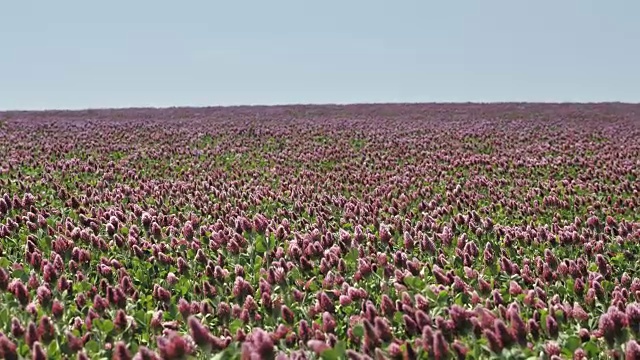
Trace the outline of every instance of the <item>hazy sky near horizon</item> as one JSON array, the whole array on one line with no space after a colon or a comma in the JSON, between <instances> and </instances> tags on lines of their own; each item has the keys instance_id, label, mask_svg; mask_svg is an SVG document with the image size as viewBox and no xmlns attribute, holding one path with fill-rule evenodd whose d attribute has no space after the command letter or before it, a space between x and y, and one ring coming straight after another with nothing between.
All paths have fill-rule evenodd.
<instances>
[{"instance_id":1,"label":"hazy sky near horizon","mask_svg":"<svg viewBox=\"0 0 640 360\"><path fill-rule=\"evenodd\" d=\"M622 1L580 0L391 1L387 0L261 1L216 1L116 0L101 2L73 0L43 1L20 0L0 2L0 109L33 109L148 106L385 102L532 101L611 101L640 102L640 1Z\"/></svg>"}]
</instances>

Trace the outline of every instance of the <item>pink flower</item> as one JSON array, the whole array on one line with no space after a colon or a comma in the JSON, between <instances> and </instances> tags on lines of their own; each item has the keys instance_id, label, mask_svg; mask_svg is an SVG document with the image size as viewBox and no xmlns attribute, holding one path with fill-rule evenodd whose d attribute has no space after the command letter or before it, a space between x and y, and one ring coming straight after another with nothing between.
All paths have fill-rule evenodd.
<instances>
[{"instance_id":1,"label":"pink flower","mask_svg":"<svg viewBox=\"0 0 640 360\"><path fill-rule=\"evenodd\" d=\"M94 309L98 312L103 312L108 306L108 302L99 295L97 293L94 297L93 302L93 309Z\"/></svg>"},{"instance_id":2,"label":"pink flower","mask_svg":"<svg viewBox=\"0 0 640 360\"><path fill-rule=\"evenodd\" d=\"M125 330L127 327L129 323L126 314L123 309L118 309L118 310L115 317L114 322L115 327L121 331Z\"/></svg>"},{"instance_id":3,"label":"pink flower","mask_svg":"<svg viewBox=\"0 0 640 360\"><path fill-rule=\"evenodd\" d=\"M304 340L308 339L311 335L311 329L308 324L306 320L301 320L299 324L298 330L298 334L300 338L300 339Z\"/></svg>"},{"instance_id":4,"label":"pink flower","mask_svg":"<svg viewBox=\"0 0 640 360\"><path fill-rule=\"evenodd\" d=\"M622 312L615 306L611 306L606 313L602 314L599 320L598 329L602 335L611 347L614 343L616 338L622 337L624 330L628 325L628 320L626 314Z\"/></svg>"},{"instance_id":5,"label":"pink flower","mask_svg":"<svg viewBox=\"0 0 640 360\"><path fill-rule=\"evenodd\" d=\"M331 333L335 330L336 324L336 322L333 317L330 313L325 311L322 315L322 321L323 331L326 333Z\"/></svg>"},{"instance_id":6,"label":"pink flower","mask_svg":"<svg viewBox=\"0 0 640 360\"><path fill-rule=\"evenodd\" d=\"M584 329L586 328L581 328L578 332L578 336L579 336L582 342L586 342L590 340L591 339L591 335L589 331L590 330Z\"/></svg>"},{"instance_id":7,"label":"pink flower","mask_svg":"<svg viewBox=\"0 0 640 360\"><path fill-rule=\"evenodd\" d=\"M56 282L57 278L57 274L55 269L53 265L49 264L46 264L43 269L43 280L47 283L51 284Z\"/></svg>"},{"instance_id":8,"label":"pink flower","mask_svg":"<svg viewBox=\"0 0 640 360\"><path fill-rule=\"evenodd\" d=\"M293 297L296 302L301 302L304 298L304 293L297 289L293 289L292 293Z\"/></svg>"},{"instance_id":9,"label":"pink flower","mask_svg":"<svg viewBox=\"0 0 640 360\"><path fill-rule=\"evenodd\" d=\"M479 278L478 280L478 284L479 288L478 291L482 294L486 294L490 293L491 289L491 285L486 281L482 278Z\"/></svg>"},{"instance_id":10,"label":"pink flower","mask_svg":"<svg viewBox=\"0 0 640 360\"><path fill-rule=\"evenodd\" d=\"M587 219L587 225L591 228L596 228L600 226L600 222L598 218L596 216L592 216Z\"/></svg>"},{"instance_id":11,"label":"pink flower","mask_svg":"<svg viewBox=\"0 0 640 360\"><path fill-rule=\"evenodd\" d=\"M66 334L67 344L70 350L74 353L80 351L84 346L83 340L73 335L70 331L66 331L65 336Z\"/></svg>"},{"instance_id":12,"label":"pink flower","mask_svg":"<svg viewBox=\"0 0 640 360\"><path fill-rule=\"evenodd\" d=\"M345 295L340 295L339 300L340 305L343 306L347 306L351 304L352 302L351 298L349 296Z\"/></svg>"},{"instance_id":13,"label":"pink flower","mask_svg":"<svg viewBox=\"0 0 640 360\"><path fill-rule=\"evenodd\" d=\"M433 348L434 358L437 360L446 359L449 353L448 344L444 337L442 331L438 330L434 333L433 344Z\"/></svg>"},{"instance_id":14,"label":"pink flower","mask_svg":"<svg viewBox=\"0 0 640 360\"><path fill-rule=\"evenodd\" d=\"M407 334L407 335L412 336L417 334L419 329L415 321L409 316L405 314L402 317L405 326L405 330Z\"/></svg>"},{"instance_id":15,"label":"pink flower","mask_svg":"<svg viewBox=\"0 0 640 360\"><path fill-rule=\"evenodd\" d=\"M159 311L154 312L150 320L150 324L151 328L158 329L162 327L163 315L163 314L162 310L157 310Z\"/></svg>"},{"instance_id":16,"label":"pink flower","mask_svg":"<svg viewBox=\"0 0 640 360\"><path fill-rule=\"evenodd\" d=\"M167 302L170 301L171 295L171 293L167 290L160 286L156 284L154 284L153 295L155 299L163 302Z\"/></svg>"},{"instance_id":17,"label":"pink flower","mask_svg":"<svg viewBox=\"0 0 640 360\"><path fill-rule=\"evenodd\" d=\"M39 281L36 273L32 270L29 277L27 284L30 289L37 289L40 285L40 281ZM38 266L33 266L36 267Z\"/></svg>"},{"instance_id":18,"label":"pink flower","mask_svg":"<svg viewBox=\"0 0 640 360\"><path fill-rule=\"evenodd\" d=\"M281 314L284 321L289 324L293 324L295 319L294 312L285 305L284 304L281 308Z\"/></svg>"},{"instance_id":19,"label":"pink flower","mask_svg":"<svg viewBox=\"0 0 640 360\"><path fill-rule=\"evenodd\" d=\"M36 323L30 322L26 329L25 338L27 345L31 347L35 342L39 340L37 328L35 324Z\"/></svg>"},{"instance_id":20,"label":"pink flower","mask_svg":"<svg viewBox=\"0 0 640 360\"><path fill-rule=\"evenodd\" d=\"M414 246L414 240L410 233L408 232L404 232L403 239L404 248L408 250L412 250Z\"/></svg>"},{"instance_id":21,"label":"pink flower","mask_svg":"<svg viewBox=\"0 0 640 360\"><path fill-rule=\"evenodd\" d=\"M140 346L138 350L138 353L134 356L133 360L160 360L157 354L153 351L144 346Z\"/></svg>"},{"instance_id":22,"label":"pink flower","mask_svg":"<svg viewBox=\"0 0 640 360\"><path fill-rule=\"evenodd\" d=\"M529 319L527 324L528 324L529 331L532 336L534 340L538 340L540 335L540 326L536 320L534 319Z\"/></svg>"},{"instance_id":23,"label":"pink flower","mask_svg":"<svg viewBox=\"0 0 640 360\"><path fill-rule=\"evenodd\" d=\"M385 294L383 294L381 298L381 310L385 315L390 317L391 315L392 317L395 312L395 306L392 300Z\"/></svg>"},{"instance_id":24,"label":"pink flower","mask_svg":"<svg viewBox=\"0 0 640 360\"><path fill-rule=\"evenodd\" d=\"M171 285L175 285L179 281L175 274L171 272L167 274L167 283Z\"/></svg>"},{"instance_id":25,"label":"pink flower","mask_svg":"<svg viewBox=\"0 0 640 360\"><path fill-rule=\"evenodd\" d=\"M37 334L39 339L45 343L49 343L54 338L55 334L55 329L49 317L43 316L40 320L37 330Z\"/></svg>"},{"instance_id":26,"label":"pink flower","mask_svg":"<svg viewBox=\"0 0 640 360\"><path fill-rule=\"evenodd\" d=\"M520 316L519 312L513 311L510 314L511 331L513 335L521 346L525 346L527 342L527 333L528 333L526 325Z\"/></svg>"},{"instance_id":27,"label":"pink flower","mask_svg":"<svg viewBox=\"0 0 640 360\"><path fill-rule=\"evenodd\" d=\"M514 281L512 281L510 282L509 291L510 295L515 296L516 296L522 293L522 289L518 283Z\"/></svg>"},{"instance_id":28,"label":"pink flower","mask_svg":"<svg viewBox=\"0 0 640 360\"><path fill-rule=\"evenodd\" d=\"M210 348L213 342L212 336L208 328L205 327L198 319L193 316L190 316L187 321L188 323L190 335L197 345L206 349Z\"/></svg>"},{"instance_id":29,"label":"pink flower","mask_svg":"<svg viewBox=\"0 0 640 360\"><path fill-rule=\"evenodd\" d=\"M307 346L313 351L317 354L319 355L323 352L332 348L323 341L312 339L307 342Z\"/></svg>"},{"instance_id":30,"label":"pink flower","mask_svg":"<svg viewBox=\"0 0 640 360\"><path fill-rule=\"evenodd\" d=\"M184 274L188 271L189 267L187 262L186 261L183 257L178 257L177 261L178 273L183 274Z\"/></svg>"},{"instance_id":31,"label":"pink flower","mask_svg":"<svg viewBox=\"0 0 640 360\"><path fill-rule=\"evenodd\" d=\"M32 358L34 360L47 360L47 355L42 346L38 341L34 342L31 348Z\"/></svg>"},{"instance_id":32,"label":"pink flower","mask_svg":"<svg viewBox=\"0 0 640 360\"><path fill-rule=\"evenodd\" d=\"M192 240L194 236L194 229L192 224L191 221L187 221L183 227L182 231L183 235L188 240Z\"/></svg>"},{"instance_id":33,"label":"pink flower","mask_svg":"<svg viewBox=\"0 0 640 360\"><path fill-rule=\"evenodd\" d=\"M364 348L371 351L380 345L380 340L376 331L373 325L369 321L365 319L363 322L364 330L365 330L364 335Z\"/></svg>"},{"instance_id":34,"label":"pink flower","mask_svg":"<svg viewBox=\"0 0 640 360\"><path fill-rule=\"evenodd\" d=\"M432 321L428 314L421 310L417 310L416 312L415 310L415 321L418 327L418 329L422 329L427 326L431 326L432 325Z\"/></svg>"},{"instance_id":35,"label":"pink flower","mask_svg":"<svg viewBox=\"0 0 640 360\"><path fill-rule=\"evenodd\" d=\"M0 334L0 355L3 359L10 360L18 360L17 348L16 344L11 341L10 339L5 336Z\"/></svg>"},{"instance_id":36,"label":"pink flower","mask_svg":"<svg viewBox=\"0 0 640 360\"><path fill-rule=\"evenodd\" d=\"M52 306L51 310L54 317L58 319L62 317L64 311L64 307L62 303L56 299L53 303Z\"/></svg>"},{"instance_id":37,"label":"pink flower","mask_svg":"<svg viewBox=\"0 0 640 360\"><path fill-rule=\"evenodd\" d=\"M269 224L269 223L266 217L260 214L256 214L254 217L253 222L253 227L255 228L256 232L260 234L264 234L266 231Z\"/></svg>"},{"instance_id":38,"label":"pink flower","mask_svg":"<svg viewBox=\"0 0 640 360\"><path fill-rule=\"evenodd\" d=\"M613 321L608 313L603 313L600 317L598 325L598 329L605 338L611 347L614 342L615 340L615 335L616 331L614 322Z\"/></svg>"},{"instance_id":39,"label":"pink flower","mask_svg":"<svg viewBox=\"0 0 640 360\"><path fill-rule=\"evenodd\" d=\"M181 336L177 333L171 331L165 336L157 338L157 345L161 355L163 359L168 360L177 360L181 359L186 355L193 351L185 338Z\"/></svg>"},{"instance_id":40,"label":"pink flower","mask_svg":"<svg viewBox=\"0 0 640 360\"><path fill-rule=\"evenodd\" d=\"M632 359L637 360L635 359L640 359L640 345L634 340L629 340L625 345L625 359L628 360Z\"/></svg>"},{"instance_id":41,"label":"pink flower","mask_svg":"<svg viewBox=\"0 0 640 360\"><path fill-rule=\"evenodd\" d=\"M458 305L453 305L449 310L449 315L454 324L457 331L462 331L470 325L469 320L469 314L465 309Z\"/></svg>"},{"instance_id":42,"label":"pink flower","mask_svg":"<svg viewBox=\"0 0 640 360\"><path fill-rule=\"evenodd\" d=\"M494 262L494 256L492 248L490 243L487 243L487 244L485 247L483 254L484 262L489 264Z\"/></svg>"},{"instance_id":43,"label":"pink flower","mask_svg":"<svg viewBox=\"0 0 640 360\"><path fill-rule=\"evenodd\" d=\"M115 344L115 348L113 352L112 359L113 360L131 360L132 358L130 353L125 343L121 341L120 341Z\"/></svg>"},{"instance_id":44,"label":"pink flower","mask_svg":"<svg viewBox=\"0 0 640 360\"><path fill-rule=\"evenodd\" d=\"M489 329L485 329L483 332L484 335L487 339L489 344L489 348L496 354L500 354L503 348L503 345L499 337L493 331Z\"/></svg>"},{"instance_id":45,"label":"pink flower","mask_svg":"<svg viewBox=\"0 0 640 360\"><path fill-rule=\"evenodd\" d=\"M631 303L626 306L626 313L630 329L636 334L640 334L640 306L636 303Z\"/></svg>"},{"instance_id":46,"label":"pink flower","mask_svg":"<svg viewBox=\"0 0 640 360\"><path fill-rule=\"evenodd\" d=\"M217 314L221 319L225 320L229 318L231 314L231 308L228 303L224 302L222 302L218 305L217 310Z\"/></svg>"},{"instance_id":47,"label":"pink flower","mask_svg":"<svg viewBox=\"0 0 640 360\"><path fill-rule=\"evenodd\" d=\"M258 306L256 302L252 296L248 294L244 301L243 308L250 312L250 313L254 313L258 308Z\"/></svg>"},{"instance_id":48,"label":"pink flower","mask_svg":"<svg viewBox=\"0 0 640 360\"><path fill-rule=\"evenodd\" d=\"M20 338L24 335L25 331L19 320L15 317L13 317L11 321L11 332L15 338Z\"/></svg>"},{"instance_id":49,"label":"pink flower","mask_svg":"<svg viewBox=\"0 0 640 360\"><path fill-rule=\"evenodd\" d=\"M242 276L237 276L233 286L232 292L235 297L242 297L246 296L246 285L243 283L245 282Z\"/></svg>"},{"instance_id":50,"label":"pink flower","mask_svg":"<svg viewBox=\"0 0 640 360\"><path fill-rule=\"evenodd\" d=\"M10 280L9 274L4 268L0 268L0 291L4 291L8 289L8 287ZM1 252L2 251L0 247L0 254Z\"/></svg>"},{"instance_id":51,"label":"pink flower","mask_svg":"<svg viewBox=\"0 0 640 360\"><path fill-rule=\"evenodd\" d=\"M393 335L389 321L385 318L379 317L375 317L374 323L375 329L380 339L385 342L391 342L393 339Z\"/></svg>"},{"instance_id":52,"label":"pink flower","mask_svg":"<svg viewBox=\"0 0 640 360\"><path fill-rule=\"evenodd\" d=\"M51 290L47 287L43 285L38 287L36 293L37 293L38 301L43 305L48 305L51 300L52 294L51 295Z\"/></svg>"},{"instance_id":53,"label":"pink flower","mask_svg":"<svg viewBox=\"0 0 640 360\"><path fill-rule=\"evenodd\" d=\"M191 313L191 306L184 298L180 298L178 302L178 310L181 315L184 319L187 319Z\"/></svg>"},{"instance_id":54,"label":"pink flower","mask_svg":"<svg viewBox=\"0 0 640 360\"><path fill-rule=\"evenodd\" d=\"M141 215L141 220L142 224L145 228L149 228L152 222L152 216L147 212L143 212Z\"/></svg>"},{"instance_id":55,"label":"pink flower","mask_svg":"<svg viewBox=\"0 0 640 360\"><path fill-rule=\"evenodd\" d=\"M505 324L501 319L494 319L494 334L498 337L500 341L503 346L508 348L513 344L515 340L511 333Z\"/></svg>"},{"instance_id":56,"label":"pink flower","mask_svg":"<svg viewBox=\"0 0 640 360\"><path fill-rule=\"evenodd\" d=\"M259 357L259 359L273 359L275 356L274 345L271 336L266 332L260 328L256 328L249 336L248 340L243 343L242 348L242 358L247 358L244 356L248 356L253 353L257 354Z\"/></svg>"},{"instance_id":57,"label":"pink flower","mask_svg":"<svg viewBox=\"0 0 640 360\"><path fill-rule=\"evenodd\" d=\"M379 233L380 241L384 244L389 245L392 239L392 236L387 226L381 225L380 224Z\"/></svg>"},{"instance_id":58,"label":"pink flower","mask_svg":"<svg viewBox=\"0 0 640 360\"><path fill-rule=\"evenodd\" d=\"M545 344L545 351L549 357L558 356L560 355L561 349L557 343L553 341L550 341Z\"/></svg>"},{"instance_id":59,"label":"pink flower","mask_svg":"<svg viewBox=\"0 0 640 360\"><path fill-rule=\"evenodd\" d=\"M321 292L319 295L319 304L321 309L325 311L327 311L331 313L335 312L335 307L332 300L331 300L325 292Z\"/></svg>"}]
</instances>

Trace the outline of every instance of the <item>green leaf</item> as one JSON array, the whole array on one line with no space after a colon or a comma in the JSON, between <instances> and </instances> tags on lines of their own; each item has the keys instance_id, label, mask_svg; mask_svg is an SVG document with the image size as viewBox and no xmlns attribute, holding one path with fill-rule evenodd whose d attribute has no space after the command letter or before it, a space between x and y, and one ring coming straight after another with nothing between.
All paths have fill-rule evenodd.
<instances>
[{"instance_id":1,"label":"green leaf","mask_svg":"<svg viewBox=\"0 0 640 360\"><path fill-rule=\"evenodd\" d=\"M353 327L353 334L357 337L362 338L364 335L364 327L361 325L357 325Z\"/></svg>"},{"instance_id":2,"label":"green leaf","mask_svg":"<svg viewBox=\"0 0 640 360\"><path fill-rule=\"evenodd\" d=\"M411 289L418 290L422 290L425 286L425 284L423 280L417 277L413 276L408 276L404 278L404 283L410 287Z\"/></svg>"},{"instance_id":3,"label":"green leaf","mask_svg":"<svg viewBox=\"0 0 640 360\"><path fill-rule=\"evenodd\" d=\"M59 345L57 341L54 341L50 343L47 350L47 354L49 358L56 358L59 354L60 353L59 349Z\"/></svg>"},{"instance_id":4,"label":"green leaf","mask_svg":"<svg viewBox=\"0 0 640 360\"><path fill-rule=\"evenodd\" d=\"M587 353L587 355L591 358L597 358L600 352L598 347L594 342L590 341L587 342L583 344L583 348Z\"/></svg>"},{"instance_id":5,"label":"green leaf","mask_svg":"<svg viewBox=\"0 0 640 360\"><path fill-rule=\"evenodd\" d=\"M444 290L438 294L438 302L446 302L449 297L449 295L448 291Z\"/></svg>"},{"instance_id":6,"label":"green leaf","mask_svg":"<svg viewBox=\"0 0 640 360\"><path fill-rule=\"evenodd\" d=\"M349 252L344 258L347 263L347 264L351 264L355 262L359 257L358 252L356 248L352 248Z\"/></svg>"},{"instance_id":7,"label":"green leaf","mask_svg":"<svg viewBox=\"0 0 640 360\"><path fill-rule=\"evenodd\" d=\"M302 276L299 269L296 267L295 267L289 272L288 273L288 278L292 279L293 280L297 280L302 278Z\"/></svg>"},{"instance_id":8,"label":"green leaf","mask_svg":"<svg viewBox=\"0 0 640 360\"><path fill-rule=\"evenodd\" d=\"M9 312L8 308L4 307L0 312L0 323L3 324L8 324L9 322Z\"/></svg>"},{"instance_id":9,"label":"green leaf","mask_svg":"<svg viewBox=\"0 0 640 360\"><path fill-rule=\"evenodd\" d=\"M237 330L241 328L243 324L241 320L240 319L236 319L229 324L229 329L232 334L234 334L238 331Z\"/></svg>"},{"instance_id":10,"label":"green leaf","mask_svg":"<svg viewBox=\"0 0 640 360\"><path fill-rule=\"evenodd\" d=\"M19 347L19 351L20 355L22 355L23 358L27 358L31 351L28 345L29 344L24 343Z\"/></svg>"},{"instance_id":11,"label":"green leaf","mask_svg":"<svg viewBox=\"0 0 640 360\"><path fill-rule=\"evenodd\" d=\"M212 360L222 360L225 354L221 351L222 352L218 352L214 357L213 355Z\"/></svg>"},{"instance_id":12,"label":"green leaf","mask_svg":"<svg viewBox=\"0 0 640 360\"><path fill-rule=\"evenodd\" d=\"M541 312L540 325L542 329L545 333L548 331L546 325L546 320L548 316L549 315L545 312Z\"/></svg>"},{"instance_id":13,"label":"green leaf","mask_svg":"<svg viewBox=\"0 0 640 360\"><path fill-rule=\"evenodd\" d=\"M24 270L20 269L17 269L13 271L12 275L14 278L18 278L23 279L24 276L27 276L28 279L28 276Z\"/></svg>"},{"instance_id":14,"label":"green leaf","mask_svg":"<svg viewBox=\"0 0 640 360\"><path fill-rule=\"evenodd\" d=\"M99 352L100 348L99 344L95 341L93 340L91 340L87 342L84 347L91 353L95 353Z\"/></svg>"},{"instance_id":15,"label":"green leaf","mask_svg":"<svg viewBox=\"0 0 640 360\"><path fill-rule=\"evenodd\" d=\"M570 278L565 281L565 287L570 293L572 296L574 293L574 285L575 283L573 279Z\"/></svg>"},{"instance_id":16,"label":"green leaf","mask_svg":"<svg viewBox=\"0 0 640 360\"><path fill-rule=\"evenodd\" d=\"M75 283L73 286L74 293L75 292L85 292L91 289L92 285L85 281L81 281L83 282Z\"/></svg>"},{"instance_id":17,"label":"green leaf","mask_svg":"<svg viewBox=\"0 0 640 360\"><path fill-rule=\"evenodd\" d=\"M267 252L266 251L266 245L263 237L259 236L261 237L258 237L255 244L255 248L256 252L261 253Z\"/></svg>"},{"instance_id":18,"label":"green leaf","mask_svg":"<svg viewBox=\"0 0 640 360\"><path fill-rule=\"evenodd\" d=\"M397 323L403 323L403 313L401 312L395 312L394 315L394 321Z\"/></svg>"},{"instance_id":19,"label":"green leaf","mask_svg":"<svg viewBox=\"0 0 640 360\"><path fill-rule=\"evenodd\" d=\"M133 314L133 318L138 322L138 324L145 326L147 325L147 312L143 310L138 310Z\"/></svg>"},{"instance_id":20,"label":"green leaf","mask_svg":"<svg viewBox=\"0 0 640 360\"><path fill-rule=\"evenodd\" d=\"M98 329L102 332L107 334L111 332L114 328L114 325L112 321L107 319L102 320L98 319L97 319L93 321L95 322L94 323Z\"/></svg>"},{"instance_id":21,"label":"green leaf","mask_svg":"<svg viewBox=\"0 0 640 360\"><path fill-rule=\"evenodd\" d=\"M581 342L580 338L574 335L575 336L571 336L565 340L564 348L565 348L573 353L576 349L580 347L581 343Z\"/></svg>"},{"instance_id":22,"label":"green leaf","mask_svg":"<svg viewBox=\"0 0 640 360\"><path fill-rule=\"evenodd\" d=\"M263 265L264 261L262 257L260 256L256 256L255 259L254 269L253 269L255 273L259 273L259 272Z\"/></svg>"},{"instance_id":23,"label":"green leaf","mask_svg":"<svg viewBox=\"0 0 640 360\"><path fill-rule=\"evenodd\" d=\"M334 350L338 352L338 355L343 356L346 354L346 343L343 341L338 341L334 347Z\"/></svg>"},{"instance_id":24,"label":"green leaf","mask_svg":"<svg viewBox=\"0 0 640 360\"><path fill-rule=\"evenodd\" d=\"M427 287L425 291L426 296L431 300L436 300L436 294L430 289L432 288Z\"/></svg>"},{"instance_id":25,"label":"green leaf","mask_svg":"<svg viewBox=\"0 0 640 360\"><path fill-rule=\"evenodd\" d=\"M341 358L339 352L334 349L327 349L320 354L321 359L326 360L338 360Z\"/></svg>"}]
</instances>

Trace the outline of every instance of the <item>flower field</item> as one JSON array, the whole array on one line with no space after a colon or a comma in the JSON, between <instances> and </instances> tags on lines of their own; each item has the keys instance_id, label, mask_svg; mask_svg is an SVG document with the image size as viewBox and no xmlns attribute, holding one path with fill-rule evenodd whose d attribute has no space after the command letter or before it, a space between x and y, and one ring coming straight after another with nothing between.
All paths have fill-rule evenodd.
<instances>
[{"instance_id":1,"label":"flower field","mask_svg":"<svg viewBox=\"0 0 640 360\"><path fill-rule=\"evenodd\" d=\"M640 106L619 104L567 104L413 105L304 106L63 111L0 113L0 359L485 359L640 359Z\"/></svg>"}]
</instances>

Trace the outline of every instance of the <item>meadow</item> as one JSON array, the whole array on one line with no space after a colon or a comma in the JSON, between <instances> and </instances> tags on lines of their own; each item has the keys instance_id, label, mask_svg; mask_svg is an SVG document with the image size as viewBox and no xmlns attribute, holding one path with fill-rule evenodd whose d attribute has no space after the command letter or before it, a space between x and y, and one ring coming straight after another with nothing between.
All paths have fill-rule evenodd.
<instances>
[{"instance_id":1,"label":"meadow","mask_svg":"<svg viewBox=\"0 0 640 360\"><path fill-rule=\"evenodd\" d=\"M640 359L640 104L383 104L377 105L140 109L0 113L0 359L327 359Z\"/></svg>"}]
</instances>

